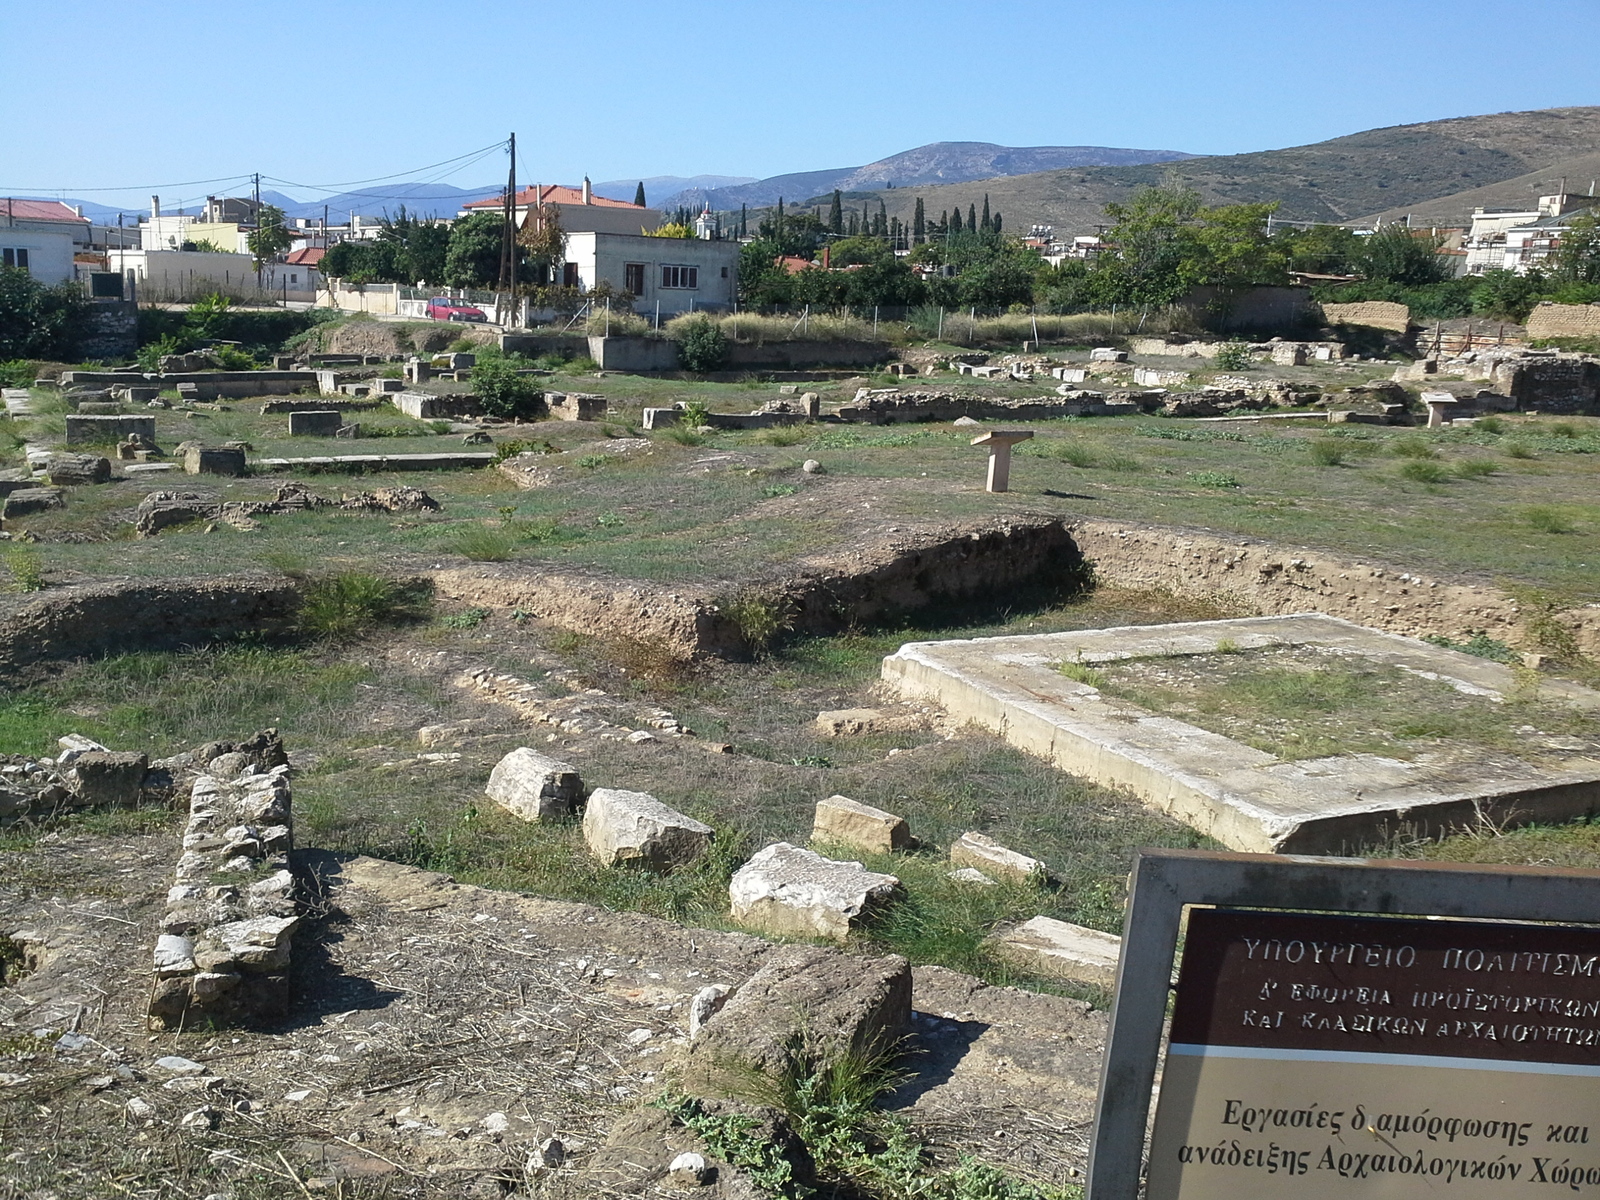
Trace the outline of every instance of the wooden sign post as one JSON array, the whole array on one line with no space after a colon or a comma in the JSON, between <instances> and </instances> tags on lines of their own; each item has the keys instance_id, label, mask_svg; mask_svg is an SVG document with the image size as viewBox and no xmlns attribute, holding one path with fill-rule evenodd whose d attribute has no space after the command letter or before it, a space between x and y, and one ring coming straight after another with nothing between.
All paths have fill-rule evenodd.
<instances>
[{"instance_id":1,"label":"wooden sign post","mask_svg":"<svg viewBox=\"0 0 1600 1200\"><path fill-rule=\"evenodd\" d=\"M1491 1199L1515 1194L1528 1184L1600 1191L1600 911L1600 872L1176 851L1140 854L1129 904L1090 1162L1088 1200L1136 1200L1145 1174L1145 1200L1221 1200L1282 1195L1321 1200ZM1148 1162L1142 1152L1180 921L1187 914L1184 947Z\"/></svg>"},{"instance_id":2,"label":"wooden sign post","mask_svg":"<svg viewBox=\"0 0 1600 1200\"><path fill-rule=\"evenodd\" d=\"M1030 439L1035 435L1030 430L992 430L972 440L971 445L988 445L990 452L986 490L992 493L1008 492L1012 445Z\"/></svg>"}]
</instances>

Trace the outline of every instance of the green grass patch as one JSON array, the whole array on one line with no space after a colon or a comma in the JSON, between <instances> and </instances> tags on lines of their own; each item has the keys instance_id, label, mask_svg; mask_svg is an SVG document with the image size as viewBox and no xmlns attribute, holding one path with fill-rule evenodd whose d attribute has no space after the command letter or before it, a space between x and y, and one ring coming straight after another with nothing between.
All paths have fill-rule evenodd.
<instances>
[{"instance_id":1,"label":"green grass patch","mask_svg":"<svg viewBox=\"0 0 1600 1200\"><path fill-rule=\"evenodd\" d=\"M363 572L346 572L310 580L303 585L298 624L302 631L315 637L346 638L383 624L392 624L416 618L422 605L421 599L393 580Z\"/></svg>"},{"instance_id":2,"label":"green grass patch","mask_svg":"<svg viewBox=\"0 0 1600 1200\"><path fill-rule=\"evenodd\" d=\"M1541 533L1556 535L1565 535L1575 533L1577 526L1566 511L1559 507L1550 505L1535 505L1523 509L1521 515L1527 526Z\"/></svg>"},{"instance_id":3,"label":"green grass patch","mask_svg":"<svg viewBox=\"0 0 1600 1200\"><path fill-rule=\"evenodd\" d=\"M1446 482L1453 477L1448 468L1441 464L1427 459L1411 458L1402 464L1399 472L1401 479L1428 484L1437 484Z\"/></svg>"},{"instance_id":4,"label":"green grass patch","mask_svg":"<svg viewBox=\"0 0 1600 1200\"><path fill-rule=\"evenodd\" d=\"M1190 473L1189 478L1195 483L1204 488L1221 489L1238 489L1241 485L1239 479L1231 473L1215 471L1200 471Z\"/></svg>"}]
</instances>

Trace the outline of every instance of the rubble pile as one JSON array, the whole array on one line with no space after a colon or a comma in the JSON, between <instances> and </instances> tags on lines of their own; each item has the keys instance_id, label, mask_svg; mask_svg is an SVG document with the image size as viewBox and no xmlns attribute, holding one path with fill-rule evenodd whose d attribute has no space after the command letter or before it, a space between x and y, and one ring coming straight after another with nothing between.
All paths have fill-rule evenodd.
<instances>
[{"instance_id":1,"label":"rubble pile","mask_svg":"<svg viewBox=\"0 0 1600 1200\"><path fill-rule=\"evenodd\" d=\"M67 812L94 807L133 807L166 802L172 791L172 776L161 761L152 766L142 752L114 752L89 739L73 733L60 739L61 753L57 756L0 755L0 827L26 820L42 820Z\"/></svg>"},{"instance_id":2,"label":"rubble pile","mask_svg":"<svg viewBox=\"0 0 1600 1200\"><path fill-rule=\"evenodd\" d=\"M354 512L405 512L438 511L442 506L426 492L415 487L401 486L343 495L338 502L316 494L303 484L291 481L280 486L274 499L258 501L220 501L215 495L191 491L159 491L148 494L135 509L133 520L138 537L151 537L167 528L197 521L222 522L244 530L257 528L256 517L331 508Z\"/></svg>"}]
</instances>

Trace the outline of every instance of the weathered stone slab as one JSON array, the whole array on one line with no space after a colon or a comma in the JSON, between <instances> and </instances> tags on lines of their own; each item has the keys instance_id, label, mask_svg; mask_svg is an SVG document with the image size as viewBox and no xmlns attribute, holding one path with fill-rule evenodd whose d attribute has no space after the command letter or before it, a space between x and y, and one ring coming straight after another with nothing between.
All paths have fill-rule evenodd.
<instances>
[{"instance_id":1,"label":"weathered stone slab","mask_svg":"<svg viewBox=\"0 0 1600 1200\"><path fill-rule=\"evenodd\" d=\"M1304 645L1435 678L1467 694L1502 700L1517 693L1517 680L1507 666L1319 613L1052 634L907 644L884 661L883 678L904 697L939 702L952 717L995 731L1009 743L1098 784L1129 789L1149 804L1237 851L1343 854L1405 826L1424 836L1475 826L1485 817L1514 824L1576 819L1600 808L1600 756L1586 749L1545 756L1538 765L1493 752L1465 761L1425 755L1405 761L1365 753L1290 761L1110 696L1055 669L1062 661L1101 664L1128 658L1213 653L1224 641L1242 650ZM1541 697L1593 711L1600 708L1600 692L1550 678L1541 682Z\"/></svg>"},{"instance_id":2,"label":"weathered stone slab","mask_svg":"<svg viewBox=\"0 0 1600 1200\"><path fill-rule=\"evenodd\" d=\"M192 447L185 452L184 467L187 474L212 474L228 476L243 476L246 472L246 456L242 450L226 448Z\"/></svg>"},{"instance_id":3,"label":"weathered stone slab","mask_svg":"<svg viewBox=\"0 0 1600 1200\"><path fill-rule=\"evenodd\" d=\"M72 777L78 802L86 806L134 807L139 802L144 777L148 768L147 756L143 753L96 750L80 754L72 763Z\"/></svg>"},{"instance_id":4,"label":"weathered stone slab","mask_svg":"<svg viewBox=\"0 0 1600 1200\"><path fill-rule=\"evenodd\" d=\"M868 871L858 862L833 860L783 841L764 847L733 875L729 889L733 919L759 930L779 936L810 936L845 941L851 930L891 901L901 886L896 876Z\"/></svg>"},{"instance_id":5,"label":"weathered stone slab","mask_svg":"<svg viewBox=\"0 0 1600 1200\"><path fill-rule=\"evenodd\" d=\"M255 466L262 471L309 470L352 471L452 470L485 467L494 464L494 453L480 452L456 453L406 454L383 455L375 454L259 459Z\"/></svg>"},{"instance_id":6,"label":"weathered stone slab","mask_svg":"<svg viewBox=\"0 0 1600 1200\"><path fill-rule=\"evenodd\" d=\"M769 953L761 968L701 1025L691 1045L687 1074L690 1088L712 1095L754 1072L775 1077L794 1053L825 1059L847 1052L862 1054L889 1051L908 1027L911 1013L912 973L907 960L899 956L862 957L814 946L787 946Z\"/></svg>"},{"instance_id":7,"label":"weathered stone slab","mask_svg":"<svg viewBox=\"0 0 1600 1200\"><path fill-rule=\"evenodd\" d=\"M606 865L636 864L662 870L690 863L710 846L713 831L709 826L675 811L647 793L603 788L593 790L588 800L583 821L583 833L591 855Z\"/></svg>"},{"instance_id":8,"label":"weathered stone slab","mask_svg":"<svg viewBox=\"0 0 1600 1200\"><path fill-rule=\"evenodd\" d=\"M858 802L840 795L834 795L816 804L811 838L813 842L835 845L865 853L885 853L909 847L912 840L907 822L902 817Z\"/></svg>"},{"instance_id":9,"label":"weathered stone slab","mask_svg":"<svg viewBox=\"0 0 1600 1200\"><path fill-rule=\"evenodd\" d=\"M289 416L289 436L304 436L330 438L335 436L344 422L343 414L336 410L320 410L316 411L290 411Z\"/></svg>"},{"instance_id":10,"label":"weathered stone slab","mask_svg":"<svg viewBox=\"0 0 1600 1200\"><path fill-rule=\"evenodd\" d=\"M57 486L79 486L106 483L111 479L111 462L104 456L85 454L52 454L45 464L45 472L51 484Z\"/></svg>"},{"instance_id":11,"label":"weathered stone slab","mask_svg":"<svg viewBox=\"0 0 1600 1200\"><path fill-rule=\"evenodd\" d=\"M135 434L148 438L153 442L155 438L155 417L139 415L88 415L80 407L79 414L65 416L65 440L70 445L95 444L118 441Z\"/></svg>"},{"instance_id":12,"label":"weathered stone slab","mask_svg":"<svg viewBox=\"0 0 1600 1200\"><path fill-rule=\"evenodd\" d=\"M0 506L0 519L6 520L64 508L65 502L62 490L54 487L28 487L12 491Z\"/></svg>"},{"instance_id":13,"label":"weathered stone slab","mask_svg":"<svg viewBox=\"0 0 1600 1200\"><path fill-rule=\"evenodd\" d=\"M570 816L582 798L582 782L574 767L525 747L512 750L493 768L485 793L509 811L525 820L536 821Z\"/></svg>"},{"instance_id":14,"label":"weathered stone slab","mask_svg":"<svg viewBox=\"0 0 1600 1200\"><path fill-rule=\"evenodd\" d=\"M969 830L951 845L949 855L951 863L957 867L972 867L991 877L1022 883L1042 881L1048 873L1043 862L1012 850L981 833Z\"/></svg>"},{"instance_id":15,"label":"weathered stone slab","mask_svg":"<svg viewBox=\"0 0 1600 1200\"><path fill-rule=\"evenodd\" d=\"M1114 987L1121 942L1117 936L1039 915L1023 923L1007 933L990 938L988 944L995 954L1033 974L1071 980L1110 989Z\"/></svg>"}]
</instances>

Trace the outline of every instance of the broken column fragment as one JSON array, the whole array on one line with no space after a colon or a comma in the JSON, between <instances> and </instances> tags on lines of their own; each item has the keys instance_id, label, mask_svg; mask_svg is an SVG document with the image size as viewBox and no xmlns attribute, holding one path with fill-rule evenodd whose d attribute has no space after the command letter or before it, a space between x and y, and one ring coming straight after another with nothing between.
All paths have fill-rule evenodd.
<instances>
[{"instance_id":1,"label":"broken column fragment","mask_svg":"<svg viewBox=\"0 0 1600 1200\"><path fill-rule=\"evenodd\" d=\"M575 768L523 746L507 754L493 769L485 793L516 816L530 822L570 816L582 798L582 782Z\"/></svg>"}]
</instances>

